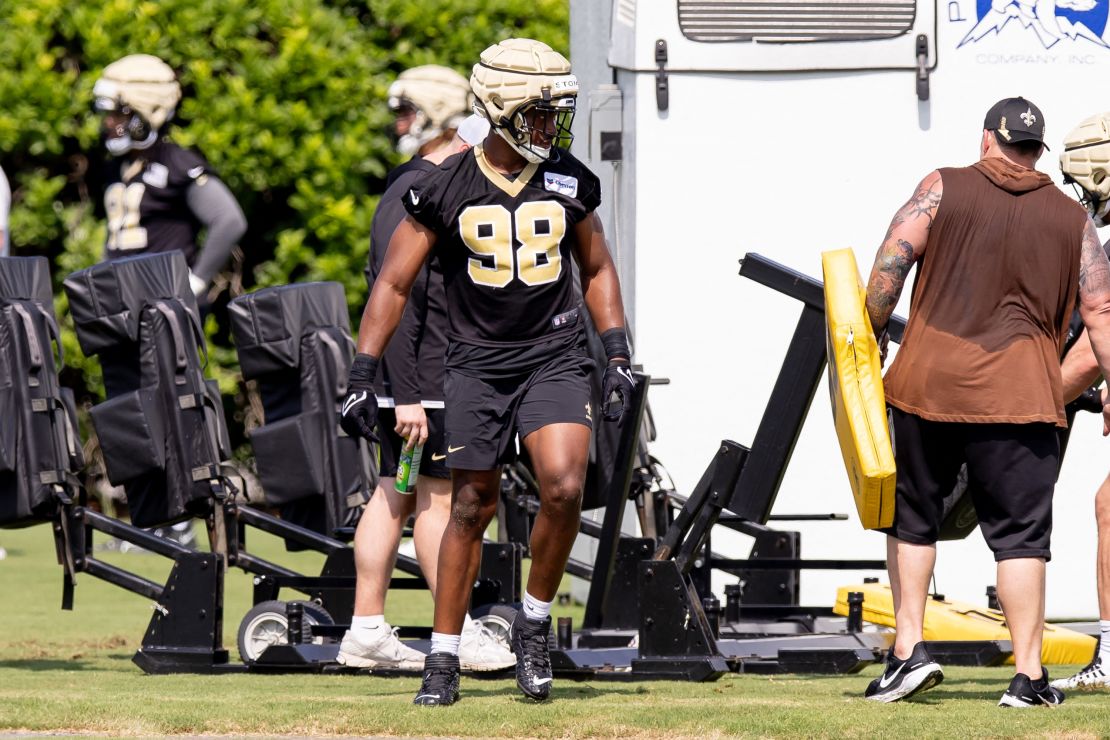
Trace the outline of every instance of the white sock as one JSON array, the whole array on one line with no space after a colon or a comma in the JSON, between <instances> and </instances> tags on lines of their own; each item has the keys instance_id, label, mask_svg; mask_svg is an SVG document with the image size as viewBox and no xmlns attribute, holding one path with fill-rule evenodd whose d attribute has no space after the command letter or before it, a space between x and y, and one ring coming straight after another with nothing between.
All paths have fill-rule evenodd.
<instances>
[{"instance_id":1,"label":"white sock","mask_svg":"<svg viewBox=\"0 0 1110 740\"><path fill-rule=\"evenodd\" d=\"M384 615L359 616L353 616L351 622L351 629L355 631L367 630L372 629L376 629L385 625Z\"/></svg>"},{"instance_id":2,"label":"white sock","mask_svg":"<svg viewBox=\"0 0 1110 740\"><path fill-rule=\"evenodd\" d=\"M1110 620L1100 620L1100 639L1099 654L1104 670L1110 667Z\"/></svg>"},{"instance_id":3,"label":"white sock","mask_svg":"<svg viewBox=\"0 0 1110 740\"><path fill-rule=\"evenodd\" d=\"M430 653L447 653L458 656L461 637L460 635L453 635L435 632L432 632Z\"/></svg>"},{"instance_id":4,"label":"white sock","mask_svg":"<svg viewBox=\"0 0 1110 740\"><path fill-rule=\"evenodd\" d=\"M541 621L547 618L550 614L552 603L551 601L543 601L533 597L530 593L525 592L523 603L523 610L526 617L533 620Z\"/></svg>"}]
</instances>

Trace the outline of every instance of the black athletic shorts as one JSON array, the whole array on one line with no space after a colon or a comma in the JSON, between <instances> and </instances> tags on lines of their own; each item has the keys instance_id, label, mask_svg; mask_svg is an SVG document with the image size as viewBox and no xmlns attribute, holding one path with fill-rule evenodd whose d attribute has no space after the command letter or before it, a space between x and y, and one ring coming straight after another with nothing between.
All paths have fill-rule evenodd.
<instances>
[{"instance_id":1,"label":"black athletic shorts","mask_svg":"<svg viewBox=\"0 0 1110 740\"><path fill-rule=\"evenodd\" d=\"M446 463L446 451L444 425L446 411L442 408L425 408L429 434L422 451L422 459L418 474L443 479L451 478ZM379 475L383 477L396 477L398 462L404 441L394 430L396 423L396 414L394 408L380 408L378 418L378 434L381 441L380 448Z\"/></svg>"},{"instance_id":2,"label":"black athletic shorts","mask_svg":"<svg viewBox=\"0 0 1110 740\"><path fill-rule=\"evenodd\" d=\"M953 490L962 464L967 463L969 485L982 532L997 561L1015 558L1042 558L1049 561L1053 493L1059 466L1059 439L1055 426L1047 423L1016 424L935 422L890 407L893 424L897 477L894 525L883 532L913 544L932 544L938 540L945 496Z\"/></svg>"},{"instance_id":3,"label":"black athletic shorts","mask_svg":"<svg viewBox=\"0 0 1110 740\"><path fill-rule=\"evenodd\" d=\"M516 459L516 434L523 438L544 426L557 423L576 423L593 428L595 406L591 390L591 376L596 364L584 351L576 348L562 353L533 372L507 378L477 378L447 367L445 380L448 467L469 470L489 470Z\"/></svg>"}]
</instances>

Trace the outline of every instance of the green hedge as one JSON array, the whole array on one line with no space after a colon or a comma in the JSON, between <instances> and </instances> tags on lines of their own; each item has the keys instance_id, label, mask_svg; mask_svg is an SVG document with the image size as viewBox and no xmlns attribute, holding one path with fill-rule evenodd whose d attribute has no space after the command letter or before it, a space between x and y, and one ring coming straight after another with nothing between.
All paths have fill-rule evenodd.
<instances>
[{"instance_id":1,"label":"green hedge","mask_svg":"<svg viewBox=\"0 0 1110 740\"><path fill-rule=\"evenodd\" d=\"M199 147L245 208L249 229L241 244L246 271L229 292L305 280L335 280L345 285L354 320L366 298L362 272L368 248L369 226L386 171L399 163L385 133L391 117L385 102L386 88L401 70L417 64L442 63L467 73L483 47L513 35L540 38L567 53L569 0L147 0L38 0L34 3L0 3L0 161L13 185L11 235L15 255L43 254L52 259L59 313L63 318L68 370L62 380L88 399L97 400L101 390L98 364L82 357L69 323L60 284L65 275L99 260L105 235L100 199L105 159L89 94L100 69L122 55L139 52L157 54L177 69L185 94L172 135L179 143ZM233 408L245 403L220 304L229 298L225 291L208 323L213 371Z\"/></svg>"}]
</instances>

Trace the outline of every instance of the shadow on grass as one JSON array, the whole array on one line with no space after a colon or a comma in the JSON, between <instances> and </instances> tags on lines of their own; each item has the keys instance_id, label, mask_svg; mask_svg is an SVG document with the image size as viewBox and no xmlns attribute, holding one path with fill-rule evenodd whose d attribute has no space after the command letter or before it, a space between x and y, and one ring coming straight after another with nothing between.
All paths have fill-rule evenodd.
<instances>
[{"instance_id":1,"label":"shadow on grass","mask_svg":"<svg viewBox=\"0 0 1110 740\"><path fill-rule=\"evenodd\" d=\"M910 698L890 703L895 704L911 704L932 705L941 704L949 700L956 700L961 699L990 701L996 703L1006 688L1005 684L994 690L986 690L982 691L936 688ZM864 699L862 693L845 691L842 695L846 698L853 698Z\"/></svg>"},{"instance_id":2,"label":"shadow on grass","mask_svg":"<svg viewBox=\"0 0 1110 740\"><path fill-rule=\"evenodd\" d=\"M44 659L25 659L21 660L0 660L0 669L11 668L9 669L36 671L63 671L86 670L90 667L86 662L78 660Z\"/></svg>"}]
</instances>

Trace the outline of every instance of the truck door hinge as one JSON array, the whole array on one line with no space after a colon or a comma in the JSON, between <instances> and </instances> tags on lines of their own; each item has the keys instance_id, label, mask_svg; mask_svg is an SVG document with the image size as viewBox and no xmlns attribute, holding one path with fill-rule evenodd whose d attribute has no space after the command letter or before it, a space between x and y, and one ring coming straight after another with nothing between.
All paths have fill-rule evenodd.
<instances>
[{"instance_id":1,"label":"truck door hinge","mask_svg":"<svg viewBox=\"0 0 1110 740\"><path fill-rule=\"evenodd\" d=\"M920 101L925 101L929 99L930 93L929 77L930 73L928 66L928 37L924 34L919 34L916 38L916 63L917 67L916 82L916 88L917 96Z\"/></svg>"},{"instance_id":2,"label":"truck door hinge","mask_svg":"<svg viewBox=\"0 0 1110 740\"><path fill-rule=\"evenodd\" d=\"M658 39L655 43L655 61L657 65L656 80L656 93L657 109L660 111L666 111L669 107L669 86L666 68L666 64L668 60L667 42L663 39Z\"/></svg>"}]
</instances>

